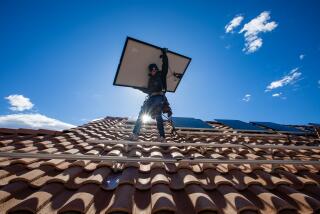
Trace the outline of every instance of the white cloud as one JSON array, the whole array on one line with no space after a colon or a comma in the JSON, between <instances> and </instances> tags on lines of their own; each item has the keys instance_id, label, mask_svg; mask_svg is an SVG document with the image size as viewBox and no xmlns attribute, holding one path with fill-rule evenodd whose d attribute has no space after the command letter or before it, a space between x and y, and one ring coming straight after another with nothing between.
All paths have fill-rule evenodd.
<instances>
[{"instance_id":1,"label":"white cloud","mask_svg":"<svg viewBox=\"0 0 320 214\"><path fill-rule=\"evenodd\" d=\"M299 57L300 60L303 60L305 56L304 54L300 54Z\"/></svg>"},{"instance_id":2,"label":"white cloud","mask_svg":"<svg viewBox=\"0 0 320 214\"><path fill-rule=\"evenodd\" d=\"M266 91L271 91L271 90L285 86L289 84L292 84L299 80L299 78L302 74L303 73L299 72L299 68L292 69L290 73L279 80L271 82L267 87Z\"/></svg>"},{"instance_id":3,"label":"white cloud","mask_svg":"<svg viewBox=\"0 0 320 214\"><path fill-rule=\"evenodd\" d=\"M10 109L10 110L15 111L21 111L28 110L32 109L34 105L30 100L29 98L25 97L22 95L10 95L4 98L9 101L9 102L11 106Z\"/></svg>"},{"instance_id":4,"label":"white cloud","mask_svg":"<svg viewBox=\"0 0 320 214\"><path fill-rule=\"evenodd\" d=\"M246 94L243 98L242 100L246 102L249 102L251 98L251 95L250 94Z\"/></svg>"},{"instance_id":5,"label":"white cloud","mask_svg":"<svg viewBox=\"0 0 320 214\"><path fill-rule=\"evenodd\" d=\"M288 99L284 96L283 96L282 92L278 92L280 93L276 93L272 94L272 97L275 97L280 98L284 100Z\"/></svg>"},{"instance_id":6,"label":"white cloud","mask_svg":"<svg viewBox=\"0 0 320 214\"><path fill-rule=\"evenodd\" d=\"M0 115L0 127L11 128L22 128L39 129L60 130L61 130L72 128L76 126L66 123L65 123L56 119L50 118L44 115L38 114L12 114L10 115Z\"/></svg>"},{"instance_id":7,"label":"white cloud","mask_svg":"<svg viewBox=\"0 0 320 214\"><path fill-rule=\"evenodd\" d=\"M243 16L239 15L235 16L225 27L225 32L228 33L233 33L233 29L240 25L241 23L244 18Z\"/></svg>"},{"instance_id":8,"label":"white cloud","mask_svg":"<svg viewBox=\"0 0 320 214\"><path fill-rule=\"evenodd\" d=\"M242 50L247 53L252 53L256 51L262 46L263 42L261 38L260 39L259 34L267 32L270 32L275 29L278 25L276 22L272 21L273 22L267 22L270 18L270 12L266 11L265 11L260 14L260 15L253 19L249 22L245 24L239 33L244 33L245 41L246 41L245 46Z\"/></svg>"},{"instance_id":9,"label":"white cloud","mask_svg":"<svg viewBox=\"0 0 320 214\"><path fill-rule=\"evenodd\" d=\"M272 97L280 97L282 95L281 91L280 93L276 93L272 94Z\"/></svg>"},{"instance_id":10,"label":"white cloud","mask_svg":"<svg viewBox=\"0 0 320 214\"><path fill-rule=\"evenodd\" d=\"M246 44L246 48L245 48L242 50L248 53L252 53L256 51L262 46L263 42L261 38L256 38L256 39L247 43Z\"/></svg>"}]
</instances>

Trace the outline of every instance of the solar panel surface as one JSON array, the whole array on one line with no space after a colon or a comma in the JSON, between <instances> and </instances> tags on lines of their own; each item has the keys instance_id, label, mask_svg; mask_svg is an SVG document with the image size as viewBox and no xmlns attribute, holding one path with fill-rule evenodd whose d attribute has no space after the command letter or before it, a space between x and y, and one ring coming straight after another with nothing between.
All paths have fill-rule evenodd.
<instances>
[{"instance_id":1,"label":"solar panel surface","mask_svg":"<svg viewBox=\"0 0 320 214\"><path fill-rule=\"evenodd\" d=\"M320 127L320 124L316 123L308 123L313 126Z\"/></svg>"},{"instance_id":2,"label":"solar panel surface","mask_svg":"<svg viewBox=\"0 0 320 214\"><path fill-rule=\"evenodd\" d=\"M290 133L303 134L308 133L304 131L296 128L295 127L291 127L286 125L279 124L271 122L250 122L252 123L261 126L265 127L270 128L276 131L286 133Z\"/></svg>"},{"instance_id":3,"label":"solar panel surface","mask_svg":"<svg viewBox=\"0 0 320 214\"><path fill-rule=\"evenodd\" d=\"M115 77L113 84L115 85L128 87L139 88L147 88L149 78L148 74L149 72L148 68L149 64L154 63L161 69L162 63L162 59L158 56L162 55L161 48L151 44L129 37L127 37L122 53L120 61ZM175 92L191 60L191 58L182 55L169 50L167 54L169 61L169 71L167 75L167 92Z\"/></svg>"},{"instance_id":4,"label":"solar panel surface","mask_svg":"<svg viewBox=\"0 0 320 214\"><path fill-rule=\"evenodd\" d=\"M265 129L252 124L248 123L238 120L219 119L218 119L215 119L215 121L216 121L232 128L236 130L242 131L255 132L271 132Z\"/></svg>"},{"instance_id":5,"label":"solar panel surface","mask_svg":"<svg viewBox=\"0 0 320 214\"><path fill-rule=\"evenodd\" d=\"M211 129L213 130L214 128L203 121L199 119L183 117L172 117L172 119L173 123L176 128L184 128L201 129Z\"/></svg>"}]
</instances>

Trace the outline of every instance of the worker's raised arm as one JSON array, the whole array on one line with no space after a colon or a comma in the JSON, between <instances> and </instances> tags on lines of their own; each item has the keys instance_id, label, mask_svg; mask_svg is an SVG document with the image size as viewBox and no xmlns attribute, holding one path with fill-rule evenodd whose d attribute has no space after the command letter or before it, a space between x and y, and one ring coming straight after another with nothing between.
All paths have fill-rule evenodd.
<instances>
[{"instance_id":1,"label":"worker's raised arm","mask_svg":"<svg viewBox=\"0 0 320 214\"><path fill-rule=\"evenodd\" d=\"M162 81L164 85L163 86L166 92L167 89L167 86L166 79L169 67L169 63L167 55L167 51L168 49L166 48L162 48L161 50L162 52L162 56L161 54L162 60Z\"/></svg>"},{"instance_id":2,"label":"worker's raised arm","mask_svg":"<svg viewBox=\"0 0 320 214\"><path fill-rule=\"evenodd\" d=\"M168 71L169 64L167 54L167 48L162 48L162 71L165 76L167 75Z\"/></svg>"}]
</instances>

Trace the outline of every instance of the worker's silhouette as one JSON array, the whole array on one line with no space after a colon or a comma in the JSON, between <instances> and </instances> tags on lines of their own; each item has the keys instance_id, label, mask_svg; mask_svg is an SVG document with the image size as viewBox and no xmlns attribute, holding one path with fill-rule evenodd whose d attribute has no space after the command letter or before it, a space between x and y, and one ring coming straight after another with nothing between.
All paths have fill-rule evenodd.
<instances>
[{"instance_id":1,"label":"worker's silhouette","mask_svg":"<svg viewBox=\"0 0 320 214\"><path fill-rule=\"evenodd\" d=\"M139 89L148 95L147 99L144 102L142 106L137 120L134 127L133 132L129 138L129 139L134 141L138 139L138 136L140 132L142 121L142 117L146 114L150 116L154 119L156 119L158 131L160 136L158 140L165 143L165 135L163 123L162 112L168 113L169 118L171 115L171 109L168 102L166 96L165 98L165 93L167 89L166 77L168 72L168 64L167 49L163 48L161 58L162 56L162 70L159 70L155 63L149 65L149 75L148 88L144 89Z\"/></svg>"}]
</instances>

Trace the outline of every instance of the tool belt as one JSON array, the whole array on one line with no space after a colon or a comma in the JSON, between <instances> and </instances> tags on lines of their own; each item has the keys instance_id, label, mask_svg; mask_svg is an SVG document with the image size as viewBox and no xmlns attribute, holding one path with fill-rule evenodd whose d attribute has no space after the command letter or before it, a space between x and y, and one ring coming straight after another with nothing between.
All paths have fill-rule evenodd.
<instances>
[{"instance_id":1,"label":"tool belt","mask_svg":"<svg viewBox=\"0 0 320 214\"><path fill-rule=\"evenodd\" d=\"M163 113L168 115L168 117L171 117L172 115L172 111L169 103L167 102L166 101L163 105L162 111Z\"/></svg>"},{"instance_id":2,"label":"tool belt","mask_svg":"<svg viewBox=\"0 0 320 214\"><path fill-rule=\"evenodd\" d=\"M171 117L172 115L172 110L168 101L164 93L162 92L156 92L158 93L153 93L149 95L149 98L153 96L157 96L161 95L163 96L163 100L162 105L159 106L155 108L149 110L150 112L151 118L153 118L153 119L159 114L161 114L161 112L168 115L168 117Z\"/></svg>"}]
</instances>

